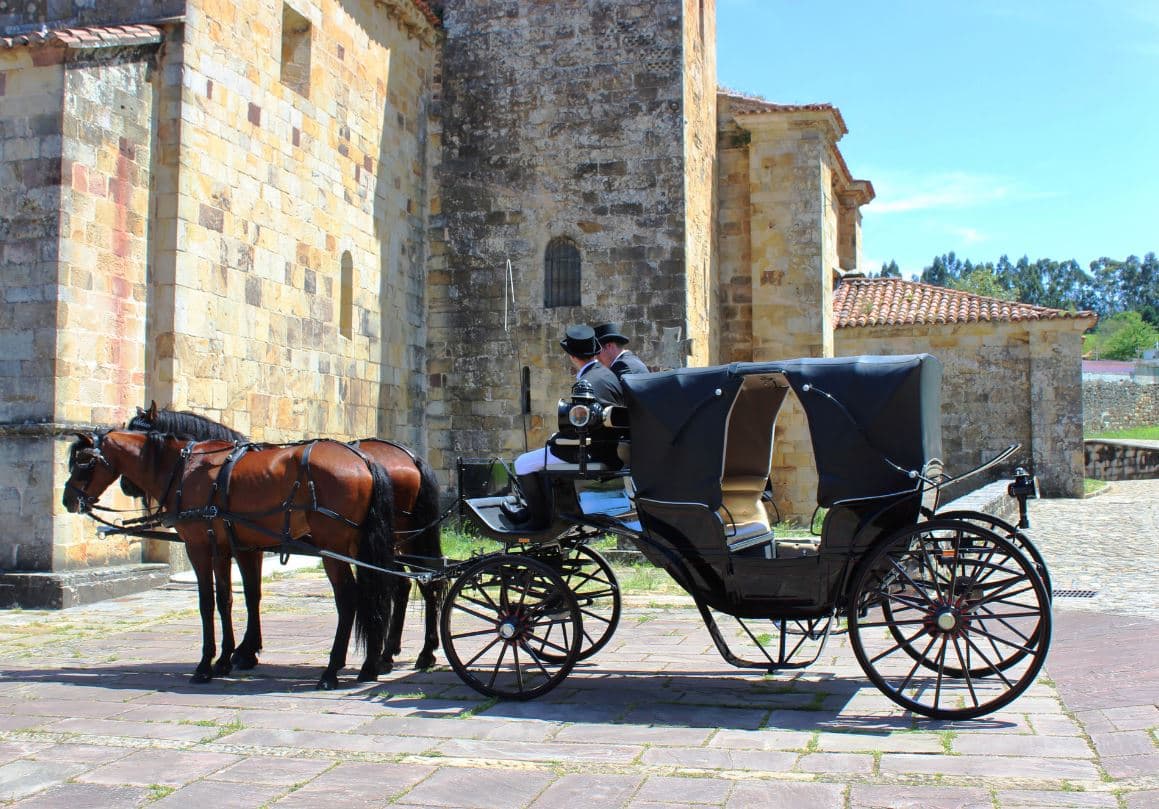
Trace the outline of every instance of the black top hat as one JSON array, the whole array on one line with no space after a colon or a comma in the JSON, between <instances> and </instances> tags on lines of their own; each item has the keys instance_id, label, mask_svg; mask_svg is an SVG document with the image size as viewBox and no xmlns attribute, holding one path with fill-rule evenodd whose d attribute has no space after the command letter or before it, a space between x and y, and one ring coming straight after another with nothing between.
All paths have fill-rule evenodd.
<instances>
[{"instance_id":1,"label":"black top hat","mask_svg":"<svg viewBox=\"0 0 1159 809\"><path fill-rule=\"evenodd\" d=\"M561 347L570 355L583 359L593 357L599 353L600 345L592 328L586 325L574 325L567 328L565 337L560 340Z\"/></svg>"},{"instance_id":2,"label":"black top hat","mask_svg":"<svg viewBox=\"0 0 1159 809\"><path fill-rule=\"evenodd\" d=\"M596 337L601 343L605 343L609 340L613 340L625 345L630 342L628 338L620 333L618 324L609 322L598 325L594 327L594 332Z\"/></svg>"}]
</instances>

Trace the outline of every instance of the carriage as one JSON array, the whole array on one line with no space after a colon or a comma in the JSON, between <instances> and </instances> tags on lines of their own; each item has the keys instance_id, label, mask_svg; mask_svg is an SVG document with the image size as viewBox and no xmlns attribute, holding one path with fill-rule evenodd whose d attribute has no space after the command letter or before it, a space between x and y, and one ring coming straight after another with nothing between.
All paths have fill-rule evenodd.
<instances>
[{"instance_id":1,"label":"carriage","mask_svg":"<svg viewBox=\"0 0 1159 809\"><path fill-rule=\"evenodd\" d=\"M623 377L628 407L600 407L581 389L560 405L560 431L551 441L556 454L572 462L550 464L551 520L533 531L512 523L503 507L505 470L495 461L459 461L464 508L485 535L503 543L505 550L456 566L440 619L444 651L464 682L488 696L521 700L545 694L564 680L576 662L597 654L616 630L621 607L616 575L591 540L611 534L628 538L648 560L664 569L691 595L721 656L733 666L770 671L803 668L817 659L832 631L844 631L865 674L889 699L919 714L942 719L971 718L1000 709L1031 685L1046 658L1051 629L1049 577L1042 557L1020 528L985 512L939 511L939 495L948 487L1013 458L1016 444L966 474L949 478L941 468L940 363L930 354L744 363ZM825 512L818 537L781 537L771 514L770 480L775 421L789 393L795 395L808 421L818 477L817 504ZM1010 487L1026 527L1026 499L1035 495L1034 479L1019 468Z\"/></svg>"},{"instance_id":2,"label":"carriage","mask_svg":"<svg viewBox=\"0 0 1159 809\"><path fill-rule=\"evenodd\" d=\"M1051 635L1050 580L1043 558L1025 534L1027 499L1036 495L1034 479L1019 467L1007 491L1019 504L1019 525L977 511L941 510L939 500L948 487L1013 459L1017 444L967 473L950 478L941 468L940 363L930 354L745 363L624 376L627 406L601 406L581 382L559 406L560 431L549 441L558 459L543 470L550 496L547 519L532 526L514 523L506 506L513 481L499 460L460 460L458 507L500 549L460 561L432 557L442 519L433 505L436 482L418 458L380 440L356 446L324 441L270 448L231 440L186 443L147 425L81 437L72 450L65 502L70 511L91 513L102 490L134 466L151 471L157 511L145 522L111 531L157 536L151 526L175 525L193 560L198 551L204 649L195 682L226 672L241 653L251 667L262 644L256 604L261 575L243 567L251 625L236 651L229 619L228 556L260 560L262 549L322 556L335 591L340 623L320 687L335 687L352 625L367 638L367 658L358 678L373 681L398 650L402 610L412 580L428 596L427 644L418 659L429 665L438 634L451 667L467 685L492 698L531 699L549 692L608 643L620 622L621 596L614 571L595 541L610 536L624 537L690 594L721 656L733 666L769 672L804 668L817 660L832 633L845 632L864 673L888 698L915 713L939 719L969 719L1000 709L1028 689L1044 663ZM809 425L823 519L817 536L781 536L770 492L775 421L790 393L796 398ZM230 493L231 481L246 480L247 462L265 505L246 511ZM214 664L212 562L223 629L222 657ZM268 492L271 465L262 454L293 470L285 491ZM202 491L196 505L182 507L182 491ZM357 558L340 551L364 532ZM383 596L383 580L405 583ZM402 525L388 521L397 506Z\"/></svg>"}]
</instances>

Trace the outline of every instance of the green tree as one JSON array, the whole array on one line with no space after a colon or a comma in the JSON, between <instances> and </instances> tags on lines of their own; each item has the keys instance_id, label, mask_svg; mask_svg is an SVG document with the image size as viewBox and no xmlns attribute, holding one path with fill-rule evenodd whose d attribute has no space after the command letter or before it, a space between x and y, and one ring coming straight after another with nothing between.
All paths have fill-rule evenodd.
<instances>
[{"instance_id":1,"label":"green tree","mask_svg":"<svg viewBox=\"0 0 1159 809\"><path fill-rule=\"evenodd\" d=\"M1128 311L1113 315L1100 325L1093 347L1103 359L1130 360L1140 356L1143 350L1153 347L1159 339L1159 330L1144 320L1138 311Z\"/></svg>"},{"instance_id":2,"label":"green tree","mask_svg":"<svg viewBox=\"0 0 1159 809\"><path fill-rule=\"evenodd\" d=\"M892 277L897 278L901 277L900 269L895 259L887 263L883 263L880 272L879 277L886 278Z\"/></svg>"},{"instance_id":3,"label":"green tree","mask_svg":"<svg viewBox=\"0 0 1159 809\"><path fill-rule=\"evenodd\" d=\"M1002 285L992 265L986 264L978 264L963 277L949 284L952 288L982 296L1007 300L1017 300L1017 296L1013 294Z\"/></svg>"}]
</instances>

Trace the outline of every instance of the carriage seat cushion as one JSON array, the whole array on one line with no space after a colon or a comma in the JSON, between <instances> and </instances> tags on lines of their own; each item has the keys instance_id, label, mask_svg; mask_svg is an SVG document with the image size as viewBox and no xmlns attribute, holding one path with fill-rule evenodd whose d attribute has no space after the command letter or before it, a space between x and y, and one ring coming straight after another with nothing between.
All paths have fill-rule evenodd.
<instances>
[{"instance_id":1,"label":"carriage seat cushion","mask_svg":"<svg viewBox=\"0 0 1159 809\"><path fill-rule=\"evenodd\" d=\"M766 536L772 540L772 527L762 499L768 477L754 476L731 476L722 480L722 506L718 513L724 524L726 540L730 548L735 550L738 544L748 547L761 541L759 538Z\"/></svg>"}]
</instances>

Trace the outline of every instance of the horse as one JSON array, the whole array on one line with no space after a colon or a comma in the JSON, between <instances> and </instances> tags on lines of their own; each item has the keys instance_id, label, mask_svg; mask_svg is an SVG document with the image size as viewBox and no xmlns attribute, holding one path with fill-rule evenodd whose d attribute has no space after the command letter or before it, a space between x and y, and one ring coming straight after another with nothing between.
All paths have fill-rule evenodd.
<instances>
[{"instance_id":1,"label":"horse","mask_svg":"<svg viewBox=\"0 0 1159 809\"><path fill-rule=\"evenodd\" d=\"M421 458L402 445L379 438L365 438L350 444L387 469L393 486L396 521L393 552L400 562L418 560L420 566L442 560L438 481L429 465ZM159 431L194 440L248 441L245 435L205 416L187 411L160 410L153 401L148 410L138 408L135 416L126 424L126 429L146 432ZM252 669L257 663L257 654L262 648L260 613L262 553L239 549L237 553L248 617L245 635L233 655L233 663L243 670ZM439 644L438 617L444 586L441 580L418 584L425 603L425 632L424 645L414 664L414 669L428 669L436 663L434 653ZM409 578L400 577L395 583L390 624L380 662L380 671L386 674L394 669L394 656L401 652L401 639L411 587Z\"/></svg>"},{"instance_id":2,"label":"horse","mask_svg":"<svg viewBox=\"0 0 1159 809\"><path fill-rule=\"evenodd\" d=\"M357 680L375 681L380 671L380 656L390 615L394 577L387 572L394 566L393 490L387 470L344 443L326 439L289 445L251 445L219 440L195 442L158 432L111 430L78 433L69 453L69 478L64 487L63 506L71 513L89 513L100 495L119 478L126 478L160 507L182 540L197 578L202 631L202 655L191 680L200 684L231 671L232 629L223 621L223 653L217 661L213 619L215 570L217 574L217 603L230 599L228 573L231 546L243 545L257 552L309 539L312 548L338 556L325 556L325 567L334 592L338 621L328 663L317 684L321 690L337 688L339 671L345 667L351 630L368 651ZM341 557L359 560L357 576Z\"/></svg>"}]
</instances>

